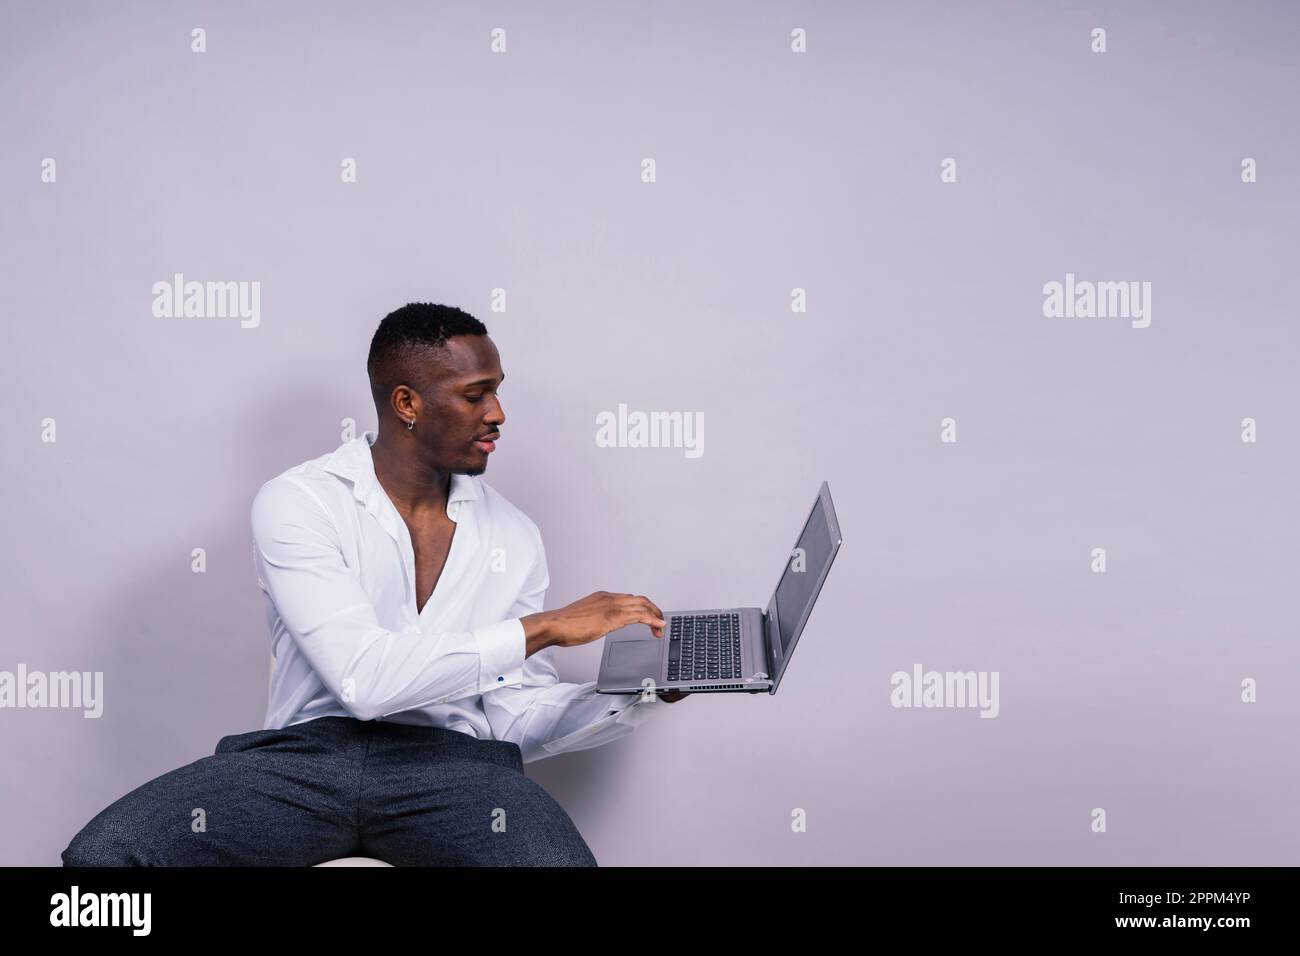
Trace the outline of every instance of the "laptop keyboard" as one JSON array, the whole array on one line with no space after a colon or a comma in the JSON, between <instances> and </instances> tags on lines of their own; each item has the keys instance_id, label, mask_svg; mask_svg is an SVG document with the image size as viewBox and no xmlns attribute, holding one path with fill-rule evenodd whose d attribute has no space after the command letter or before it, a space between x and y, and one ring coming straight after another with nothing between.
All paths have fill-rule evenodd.
<instances>
[{"instance_id":1,"label":"laptop keyboard","mask_svg":"<svg viewBox=\"0 0 1300 956\"><path fill-rule=\"evenodd\" d=\"M669 623L669 650L668 679L672 681L687 680L715 680L740 678L742 666L739 615L723 613L672 617Z\"/></svg>"}]
</instances>

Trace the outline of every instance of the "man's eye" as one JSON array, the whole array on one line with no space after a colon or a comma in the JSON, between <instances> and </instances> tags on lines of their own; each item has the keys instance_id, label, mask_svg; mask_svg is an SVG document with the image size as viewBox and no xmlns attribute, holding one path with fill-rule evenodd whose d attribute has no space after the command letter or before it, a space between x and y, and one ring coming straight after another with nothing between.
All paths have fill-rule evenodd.
<instances>
[{"instance_id":1,"label":"man's eye","mask_svg":"<svg viewBox=\"0 0 1300 956\"><path fill-rule=\"evenodd\" d=\"M476 403L482 398L482 394L478 394L480 395L466 396L468 400L472 403Z\"/></svg>"}]
</instances>

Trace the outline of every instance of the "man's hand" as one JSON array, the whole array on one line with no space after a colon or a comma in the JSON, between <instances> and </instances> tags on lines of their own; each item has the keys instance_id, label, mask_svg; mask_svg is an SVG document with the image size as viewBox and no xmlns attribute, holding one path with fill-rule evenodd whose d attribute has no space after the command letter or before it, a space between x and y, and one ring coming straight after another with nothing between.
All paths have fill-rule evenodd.
<instances>
[{"instance_id":1,"label":"man's hand","mask_svg":"<svg viewBox=\"0 0 1300 956\"><path fill-rule=\"evenodd\" d=\"M527 645L526 657L548 646L575 646L591 642L629 624L641 623L649 626L655 637L662 638L667 623L661 610L645 596L599 591L560 609L535 613L522 618Z\"/></svg>"},{"instance_id":2,"label":"man's hand","mask_svg":"<svg viewBox=\"0 0 1300 956\"><path fill-rule=\"evenodd\" d=\"M591 642L629 624L640 623L648 625L655 637L662 639L667 622L658 606L643 595L598 591L561 609L534 613L522 618L526 639L527 657L548 646L575 646ZM689 695L689 691L673 690L658 696L661 701L674 703Z\"/></svg>"}]
</instances>

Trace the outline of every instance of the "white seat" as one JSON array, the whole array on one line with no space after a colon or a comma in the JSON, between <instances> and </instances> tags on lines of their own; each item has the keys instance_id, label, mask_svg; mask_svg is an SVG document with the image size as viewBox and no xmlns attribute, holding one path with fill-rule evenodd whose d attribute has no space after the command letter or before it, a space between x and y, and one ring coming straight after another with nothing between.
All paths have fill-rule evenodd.
<instances>
[{"instance_id":1,"label":"white seat","mask_svg":"<svg viewBox=\"0 0 1300 956\"><path fill-rule=\"evenodd\" d=\"M361 867L365 866L382 867L391 867L392 865L373 858L363 857L346 857L323 862L313 866L322 867L345 866L354 866Z\"/></svg>"},{"instance_id":2,"label":"white seat","mask_svg":"<svg viewBox=\"0 0 1300 956\"><path fill-rule=\"evenodd\" d=\"M363 867L367 866L380 867L389 867L393 865L377 859L359 856L332 859L315 865L319 867ZM271 657L270 674L268 681L268 695L270 691L270 683L273 679L276 663L273 653Z\"/></svg>"}]
</instances>

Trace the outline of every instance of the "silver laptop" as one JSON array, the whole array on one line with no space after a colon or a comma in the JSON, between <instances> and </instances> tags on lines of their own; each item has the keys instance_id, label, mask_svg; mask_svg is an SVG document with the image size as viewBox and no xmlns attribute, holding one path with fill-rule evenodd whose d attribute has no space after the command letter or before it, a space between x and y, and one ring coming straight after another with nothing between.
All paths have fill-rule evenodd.
<instances>
[{"instance_id":1,"label":"silver laptop","mask_svg":"<svg viewBox=\"0 0 1300 956\"><path fill-rule=\"evenodd\" d=\"M670 691L775 693L842 541L828 485L823 482L766 609L751 607L665 612L665 637L656 637L645 624L628 625L606 635L597 686L598 693L615 694Z\"/></svg>"}]
</instances>

